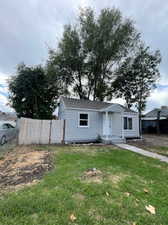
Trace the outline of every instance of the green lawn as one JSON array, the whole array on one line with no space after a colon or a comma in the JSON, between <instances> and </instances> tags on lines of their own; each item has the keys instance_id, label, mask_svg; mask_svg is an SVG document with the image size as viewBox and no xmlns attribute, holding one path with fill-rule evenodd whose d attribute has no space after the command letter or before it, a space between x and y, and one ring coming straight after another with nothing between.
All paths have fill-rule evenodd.
<instances>
[{"instance_id":1,"label":"green lawn","mask_svg":"<svg viewBox=\"0 0 168 225\"><path fill-rule=\"evenodd\" d=\"M37 147L35 149L41 150L46 149L53 152L55 168L46 175L39 184L33 186L14 193L8 194L4 196L0 196L0 225L67 225L71 224L78 225L133 225L168 225L168 165L153 159L148 158L123 150L118 150L113 148L100 146L96 147L90 146L68 146L64 147L50 146ZM94 167L102 171L102 177L98 180L88 180L83 178L83 175L86 170ZM156 213L154 216L145 210L145 205L153 205L156 209ZM72 222L69 218L72 213L77 218ZM144 188L148 190L148 194L144 192ZM130 193L129 197L126 193Z\"/></svg>"},{"instance_id":2,"label":"green lawn","mask_svg":"<svg viewBox=\"0 0 168 225\"><path fill-rule=\"evenodd\" d=\"M155 152L159 154L161 154L168 157L168 147L166 146L154 146L147 149L150 151Z\"/></svg>"}]
</instances>

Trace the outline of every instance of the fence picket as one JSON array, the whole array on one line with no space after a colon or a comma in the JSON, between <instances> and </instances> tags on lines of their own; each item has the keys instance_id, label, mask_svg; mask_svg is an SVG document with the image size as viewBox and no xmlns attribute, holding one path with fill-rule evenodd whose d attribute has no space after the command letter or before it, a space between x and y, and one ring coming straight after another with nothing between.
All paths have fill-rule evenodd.
<instances>
[{"instance_id":1,"label":"fence picket","mask_svg":"<svg viewBox=\"0 0 168 225\"><path fill-rule=\"evenodd\" d=\"M65 131L64 130L64 120L40 120L25 118L21 118L19 122L19 145L26 144L24 145L35 144L49 144L62 143L64 136Z\"/></svg>"}]
</instances>

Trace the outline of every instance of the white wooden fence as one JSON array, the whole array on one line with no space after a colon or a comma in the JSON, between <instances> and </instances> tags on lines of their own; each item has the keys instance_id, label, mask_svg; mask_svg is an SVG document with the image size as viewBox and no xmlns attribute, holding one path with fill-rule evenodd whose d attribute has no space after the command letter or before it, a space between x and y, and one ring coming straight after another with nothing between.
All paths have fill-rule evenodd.
<instances>
[{"instance_id":1,"label":"white wooden fence","mask_svg":"<svg viewBox=\"0 0 168 225\"><path fill-rule=\"evenodd\" d=\"M62 143L64 142L65 130L65 121L63 120L40 120L24 118L21 118L19 122L19 134L18 141L19 145L25 144L23 145L36 144L49 144Z\"/></svg>"}]
</instances>

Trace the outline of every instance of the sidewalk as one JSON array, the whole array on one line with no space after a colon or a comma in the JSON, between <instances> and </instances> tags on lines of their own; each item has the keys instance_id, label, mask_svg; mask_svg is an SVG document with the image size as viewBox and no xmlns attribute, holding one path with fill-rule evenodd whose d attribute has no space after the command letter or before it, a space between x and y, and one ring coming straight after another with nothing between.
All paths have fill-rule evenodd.
<instances>
[{"instance_id":1,"label":"sidewalk","mask_svg":"<svg viewBox=\"0 0 168 225\"><path fill-rule=\"evenodd\" d=\"M116 144L116 146L120 147L120 148L128 150L142 155L153 158L158 159L163 162L164 162L168 163L168 157L164 156L161 155L156 153L150 152L134 146L126 144Z\"/></svg>"}]
</instances>

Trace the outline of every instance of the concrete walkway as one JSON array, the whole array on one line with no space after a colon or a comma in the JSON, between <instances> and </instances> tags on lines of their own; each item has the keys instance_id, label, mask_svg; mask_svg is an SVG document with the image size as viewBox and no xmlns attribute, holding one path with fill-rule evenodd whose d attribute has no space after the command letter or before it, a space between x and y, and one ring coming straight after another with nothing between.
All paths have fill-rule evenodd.
<instances>
[{"instance_id":1,"label":"concrete walkway","mask_svg":"<svg viewBox=\"0 0 168 225\"><path fill-rule=\"evenodd\" d=\"M123 149L129 150L136 153L149 157L157 159L161 160L160 161L168 163L168 157L164 156L161 155L156 153L150 152L134 146L126 144L117 144L115 145Z\"/></svg>"}]
</instances>

